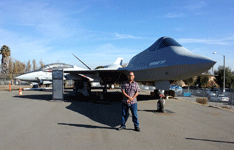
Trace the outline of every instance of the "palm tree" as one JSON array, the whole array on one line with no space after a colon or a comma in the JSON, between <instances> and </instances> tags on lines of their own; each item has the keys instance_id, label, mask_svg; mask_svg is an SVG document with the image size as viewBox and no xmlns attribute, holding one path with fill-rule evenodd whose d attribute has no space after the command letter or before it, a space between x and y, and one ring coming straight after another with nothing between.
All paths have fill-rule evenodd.
<instances>
[{"instance_id":1,"label":"palm tree","mask_svg":"<svg viewBox=\"0 0 234 150\"><path fill-rule=\"evenodd\" d=\"M1 64L2 68L2 73L5 74L7 73L8 66L8 62L10 54L11 54L10 49L8 46L4 45L1 47L0 55L1 53L2 55L2 62L1 60L2 66Z\"/></svg>"}]
</instances>

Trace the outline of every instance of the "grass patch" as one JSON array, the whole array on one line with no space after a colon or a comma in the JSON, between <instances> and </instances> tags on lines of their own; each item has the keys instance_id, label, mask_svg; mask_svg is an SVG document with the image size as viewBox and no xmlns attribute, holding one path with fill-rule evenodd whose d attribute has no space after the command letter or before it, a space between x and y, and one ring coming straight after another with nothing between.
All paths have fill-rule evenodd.
<instances>
[{"instance_id":1,"label":"grass patch","mask_svg":"<svg viewBox=\"0 0 234 150\"><path fill-rule=\"evenodd\" d=\"M227 109L231 109L229 107L225 106L221 106L221 108Z\"/></svg>"},{"instance_id":2,"label":"grass patch","mask_svg":"<svg viewBox=\"0 0 234 150\"><path fill-rule=\"evenodd\" d=\"M198 97L200 98L196 98L196 102L202 104L207 104L207 98L203 97Z\"/></svg>"}]
</instances>

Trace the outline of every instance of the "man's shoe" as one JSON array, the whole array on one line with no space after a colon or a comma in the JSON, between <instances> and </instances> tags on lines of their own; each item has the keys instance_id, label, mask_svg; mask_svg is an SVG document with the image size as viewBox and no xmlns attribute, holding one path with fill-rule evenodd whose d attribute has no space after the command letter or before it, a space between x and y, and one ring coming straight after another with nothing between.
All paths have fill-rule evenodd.
<instances>
[{"instance_id":1,"label":"man's shoe","mask_svg":"<svg viewBox=\"0 0 234 150\"><path fill-rule=\"evenodd\" d=\"M138 126L137 128L136 126L135 131L140 132L140 128Z\"/></svg>"},{"instance_id":2,"label":"man's shoe","mask_svg":"<svg viewBox=\"0 0 234 150\"><path fill-rule=\"evenodd\" d=\"M121 126L118 128L116 129L119 130L119 131L123 129L126 129L126 127Z\"/></svg>"}]
</instances>

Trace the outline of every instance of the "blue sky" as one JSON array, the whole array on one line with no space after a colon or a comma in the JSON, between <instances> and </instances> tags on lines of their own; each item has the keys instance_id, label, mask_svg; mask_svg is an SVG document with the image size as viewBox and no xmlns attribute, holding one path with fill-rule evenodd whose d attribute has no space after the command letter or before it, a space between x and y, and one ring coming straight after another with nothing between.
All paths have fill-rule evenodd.
<instances>
[{"instance_id":1,"label":"blue sky","mask_svg":"<svg viewBox=\"0 0 234 150\"><path fill-rule=\"evenodd\" d=\"M72 54L74 54L92 68L102 65L107 65L113 63L117 57L124 57L124 63L128 63L133 56L144 50L154 43L157 39L163 36L168 36L173 38L186 48L194 53L203 55L217 61L215 68L223 64L223 56L218 54L214 55L214 51L222 54L226 56L226 66L228 66L234 71L234 0L205 0L201 1L197 0L183 0L179 1L173 0L162 1L150 0L82 0L43 0L39 1L31 0L0 0L0 46L7 45L11 48L11 57L20 61L26 63L35 59L38 65L41 59L45 64L60 62L79 66L85 68Z\"/></svg>"}]
</instances>

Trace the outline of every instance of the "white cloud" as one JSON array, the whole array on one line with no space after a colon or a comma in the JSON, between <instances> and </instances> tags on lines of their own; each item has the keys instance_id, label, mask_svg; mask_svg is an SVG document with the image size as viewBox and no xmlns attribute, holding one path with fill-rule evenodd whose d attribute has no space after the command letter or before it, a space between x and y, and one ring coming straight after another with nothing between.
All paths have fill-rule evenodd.
<instances>
[{"instance_id":1,"label":"white cloud","mask_svg":"<svg viewBox=\"0 0 234 150\"><path fill-rule=\"evenodd\" d=\"M131 58L139 52L136 50L131 49L123 47L117 47L114 45L110 43L106 44L105 44L95 47L92 52L88 53L82 53L82 57L84 57L79 59L83 60L81 61L88 62L92 69L100 65L108 65L114 63L117 58L119 57L123 57L124 59L124 63L128 63Z\"/></svg>"},{"instance_id":2,"label":"white cloud","mask_svg":"<svg viewBox=\"0 0 234 150\"><path fill-rule=\"evenodd\" d=\"M127 48L117 47L112 44L108 43L110 44L104 44L97 47L96 47L94 51L91 52L93 53L87 53L86 56L96 56L102 58L107 58L108 60L108 57L121 57L131 55L136 54L136 50L129 49Z\"/></svg>"},{"instance_id":3,"label":"white cloud","mask_svg":"<svg viewBox=\"0 0 234 150\"><path fill-rule=\"evenodd\" d=\"M32 39L31 37L25 36L20 35L3 29L0 26L0 43L7 45L8 45L11 50L11 55L13 58L17 58L17 60L23 61L26 59L27 59L26 61L30 59L39 58L43 58L47 51L51 50L51 47L47 46L49 45L47 44L51 42L48 40Z\"/></svg>"},{"instance_id":4,"label":"white cloud","mask_svg":"<svg viewBox=\"0 0 234 150\"><path fill-rule=\"evenodd\" d=\"M141 37L137 37L132 35L124 34L114 33L115 37L118 39L141 39Z\"/></svg>"},{"instance_id":5,"label":"white cloud","mask_svg":"<svg viewBox=\"0 0 234 150\"><path fill-rule=\"evenodd\" d=\"M176 27L171 30L173 30L179 32L183 32L184 30L185 29L180 27Z\"/></svg>"},{"instance_id":6,"label":"white cloud","mask_svg":"<svg viewBox=\"0 0 234 150\"><path fill-rule=\"evenodd\" d=\"M221 45L231 45L231 43L226 39L204 39L188 38L180 38L182 39L178 39L178 42L183 44L190 43L201 43L206 44Z\"/></svg>"},{"instance_id":7,"label":"white cloud","mask_svg":"<svg viewBox=\"0 0 234 150\"><path fill-rule=\"evenodd\" d=\"M186 6L185 7L186 9L193 10L202 8L206 6L208 4L204 1L195 1L197 2Z\"/></svg>"},{"instance_id":8,"label":"white cloud","mask_svg":"<svg viewBox=\"0 0 234 150\"><path fill-rule=\"evenodd\" d=\"M49 38L66 38L71 36L75 33L76 29L73 24L73 20L67 16L66 17L66 13L59 9L52 7L46 2L40 1L41 2L35 1L30 2L12 1L5 1L0 7L0 13L5 15L1 15L0 17L2 24L11 25L15 25L19 27L24 30L28 30L29 26L33 33L36 34ZM77 21L75 27L79 26L79 21L77 24Z\"/></svg>"},{"instance_id":9,"label":"white cloud","mask_svg":"<svg viewBox=\"0 0 234 150\"><path fill-rule=\"evenodd\" d=\"M183 18L187 16L183 13L169 13L164 16L166 18Z\"/></svg>"},{"instance_id":10,"label":"white cloud","mask_svg":"<svg viewBox=\"0 0 234 150\"><path fill-rule=\"evenodd\" d=\"M72 15L65 12L60 9L53 7L45 1L30 1L12 0L0 2L0 21L1 19L0 28L0 43L8 45L12 51L11 56L23 62L34 59L41 59L45 60L49 62L53 62L55 58L49 54L56 54L52 51L59 51L55 48L57 45L50 46L58 41L62 41L61 38L65 38L67 39L75 34L78 36L82 36L78 32L82 30L82 28L78 28L80 22L73 24L74 20L65 15ZM38 62L41 60L37 60ZM85 10L80 11L86 11Z\"/></svg>"},{"instance_id":11,"label":"white cloud","mask_svg":"<svg viewBox=\"0 0 234 150\"><path fill-rule=\"evenodd\" d=\"M182 4L178 3L178 5L176 5L173 7L174 11L173 13L168 13L163 17L168 18L185 18L189 16L194 15L199 16L204 14L204 12L202 12L202 7L203 9L206 5L207 7L207 2L203 1L193 1L195 2L185 1L187 2L183 2L187 4ZM178 11L179 9L179 13Z\"/></svg>"}]
</instances>

